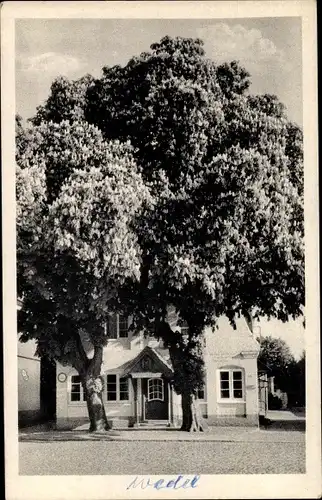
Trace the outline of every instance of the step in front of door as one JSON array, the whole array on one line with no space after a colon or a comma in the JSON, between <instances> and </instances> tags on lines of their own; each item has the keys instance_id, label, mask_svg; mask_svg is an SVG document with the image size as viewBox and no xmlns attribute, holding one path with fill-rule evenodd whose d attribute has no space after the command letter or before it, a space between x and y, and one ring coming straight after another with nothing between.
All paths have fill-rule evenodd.
<instances>
[{"instance_id":1,"label":"step in front of door","mask_svg":"<svg viewBox=\"0 0 322 500\"><path fill-rule=\"evenodd\" d=\"M143 422L140 422L138 428L142 430L145 429L164 429L168 427L169 426L169 422L166 420L147 420Z\"/></svg>"}]
</instances>

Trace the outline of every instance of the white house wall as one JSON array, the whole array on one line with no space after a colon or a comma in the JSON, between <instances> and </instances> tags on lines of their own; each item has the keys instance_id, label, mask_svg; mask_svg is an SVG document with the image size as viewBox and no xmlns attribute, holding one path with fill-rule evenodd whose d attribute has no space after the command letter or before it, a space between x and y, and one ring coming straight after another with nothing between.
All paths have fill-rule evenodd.
<instances>
[{"instance_id":1,"label":"white house wall","mask_svg":"<svg viewBox=\"0 0 322 500\"><path fill-rule=\"evenodd\" d=\"M18 407L19 411L36 411L40 410L40 360L36 360L19 357L18 360Z\"/></svg>"},{"instance_id":2,"label":"white house wall","mask_svg":"<svg viewBox=\"0 0 322 500\"><path fill-rule=\"evenodd\" d=\"M199 404L202 414L206 416L210 425L258 425L258 399L257 358L259 347L243 319L239 320L237 330L233 330L227 319L220 318L219 329L214 332L207 328L205 334L206 341L205 358L205 369L206 373L205 388L205 401L200 400ZM66 381L62 382L57 381L57 424L61 427L82 423L88 419L87 406L85 402L70 402L70 377L78 374L73 369L64 367L57 363L57 375L64 372L67 376ZM132 359L143 349L148 342L151 347L157 347L157 341L144 339L142 335L137 335L126 339L114 339L109 341L107 346L104 350L102 374L111 373L117 373L118 367ZM218 369L240 369L243 373L243 400L220 400ZM106 411L108 419L119 419L125 422L133 419L135 413L133 387L129 382L129 401L104 401ZM181 397L173 392L173 413L176 423L180 422L182 414L181 403Z\"/></svg>"},{"instance_id":3,"label":"white house wall","mask_svg":"<svg viewBox=\"0 0 322 500\"><path fill-rule=\"evenodd\" d=\"M41 415L40 390L40 359L35 356L36 345L34 341L32 341L25 343L18 343L18 416L20 424L24 424L38 419Z\"/></svg>"},{"instance_id":4,"label":"white house wall","mask_svg":"<svg viewBox=\"0 0 322 500\"><path fill-rule=\"evenodd\" d=\"M205 333L206 341L205 358L208 424L213 425L229 425L233 423L235 425L257 425L258 421L258 396L257 357L259 350L258 344L254 339L244 319L237 320L237 330L233 329L226 318L219 318L218 330L212 331L209 327ZM243 392L244 396L241 401L220 400L219 369L231 370L232 369L240 369L243 374ZM240 354L241 349L245 351L244 355Z\"/></svg>"},{"instance_id":5,"label":"white house wall","mask_svg":"<svg viewBox=\"0 0 322 500\"><path fill-rule=\"evenodd\" d=\"M88 420L88 413L86 401L76 402L72 402L70 399L70 393L71 377L79 374L72 368L63 366L57 363L56 373L57 377L56 406L56 417L57 427L62 428L69 428L69 427L82 424ZM116 401L108 401L104 400L104 404L108 420L112 420L116 417L125 421L128 421L129 417L134 416L134 404L133 389L131 383L129 385L129 401L124 401L120 402ZM58 377L61 372L65 374L67 378L64 382L59 382Z\"/></svg>"}]
</instances>

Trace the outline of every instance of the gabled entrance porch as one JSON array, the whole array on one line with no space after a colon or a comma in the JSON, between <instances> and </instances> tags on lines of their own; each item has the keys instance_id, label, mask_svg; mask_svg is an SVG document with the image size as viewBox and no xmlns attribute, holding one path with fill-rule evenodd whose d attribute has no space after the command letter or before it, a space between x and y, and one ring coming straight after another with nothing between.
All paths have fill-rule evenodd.
<instances>
[{"instance_id":1,"label":"gabled entrance porch","mask_svg":"<svg viewBox=\"0 0 322 500\"><path fill-rule=\"evenodd\" d=\"M131 378L133 386L134 398L134 426L140 426L144 424L148 424L157 426L161 424L170 426L173 425L173 389L169 380L164 377L162 373L140 373L138 374L132 374Z\"/></svg>"},{"instance_id":2,"label":"gabled entrance porch","mask_svg":"<svg viewBox=\"0 0 322 500\"><path fill-rule=\"evenodd\" d=\"M153 348L146 346L132 362L127 367L125 375L129 377L130 382L132 385L134 398L133 405L133 427L149 426L153 427L158 426L173 426L173 390L171 382L173 371L166 361Z\"/></svg>"}]
</instances>

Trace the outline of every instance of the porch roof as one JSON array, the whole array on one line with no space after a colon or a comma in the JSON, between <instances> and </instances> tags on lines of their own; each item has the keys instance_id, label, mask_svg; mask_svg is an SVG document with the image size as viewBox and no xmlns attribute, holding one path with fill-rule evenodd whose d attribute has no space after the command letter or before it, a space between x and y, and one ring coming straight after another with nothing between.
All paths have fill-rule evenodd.
<instances>
[{"instance_id":1,"label":"porch roof","mask_svg":"<svg viewBox=\"0 0 322 500\"><path fill-rule=\"evenodd\" d=\"M171 376L173 372L172 369L162 356L154 349L149 346L147 346L132 360L124 371L124 375L128 375L134 373L139 373L143 371L151 372L160 372L164 375ZM142 368L141 362L145 359L143 358L150 359L153 367L152 370L150 364L147 369Z\"/></svg>"},{"instance_id":2,"label":"porch roof","mask_svg":"<svg viewBox=\"0 0 322 500\"><path fill-rule=\"evenodd\" d=\"M154 375L160 374L167 376L171 376L173 372L172 368L168 361L164 358L160 352L157 352L153 347L147 346L139 352L133 359L133 357L125 362L124 362L105 371L105 373L117 373L122 376L127 376L136 374L136 376L143 372L150 373L154 373ZM149 364L146 369L142 368L141 362L142 362L144 358L151 360Z\"/></svg>"}]
</instances>

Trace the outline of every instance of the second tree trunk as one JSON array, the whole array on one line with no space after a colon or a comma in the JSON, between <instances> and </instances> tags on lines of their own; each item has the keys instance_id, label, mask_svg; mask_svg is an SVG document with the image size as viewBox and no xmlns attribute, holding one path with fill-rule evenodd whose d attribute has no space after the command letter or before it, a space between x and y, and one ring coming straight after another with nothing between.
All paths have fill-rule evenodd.
<instances>
[{"instance_id":1,"label":"second tree trunk","mask_svg":"<svg viewBox=\"0 0 322 500\"><path fill-rule=\"evenodd\" d=\"M87 375L83 382L84 392L85 392L88 411L90 422L90 432L105 431L110 429L107 419L103 399L103 384L101 378Z\"/></svg>"}]
</instances>

